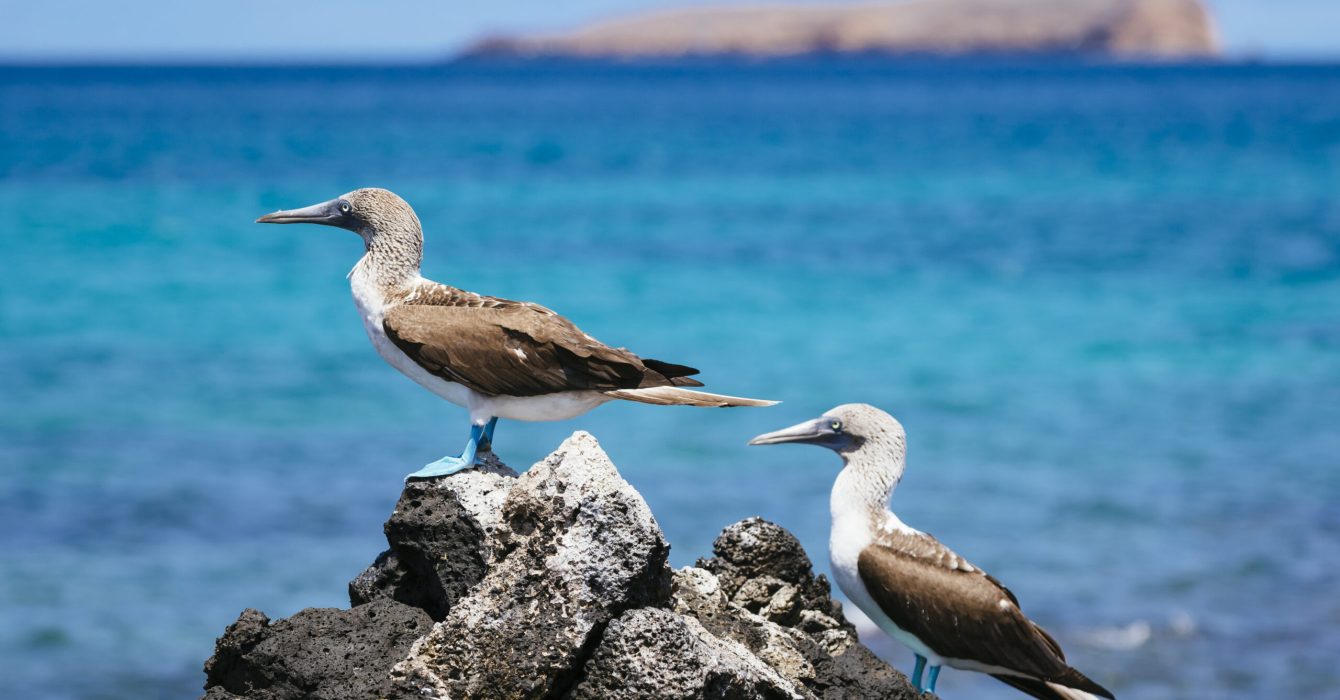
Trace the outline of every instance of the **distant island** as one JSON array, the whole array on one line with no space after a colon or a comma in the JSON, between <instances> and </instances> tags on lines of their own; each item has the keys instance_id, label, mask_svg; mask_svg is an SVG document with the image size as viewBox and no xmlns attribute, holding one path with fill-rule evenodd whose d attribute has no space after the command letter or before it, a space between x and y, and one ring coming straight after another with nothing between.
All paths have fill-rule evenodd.
<instances>
[{"instance_id":1,"label":"distant island","mask_svg":"<svg viewBox=\"0 0 1340 700\"><path fill-rule=\"evenodd\" d=\"M971 55L976 54L1061 54L1160 59L1208 58L1218 55L1219 47L1211 16L1201 0L909 0L840 5L784 5L741 7L709 7L654 12L609 20L565 32L489 37L468 48L465 56L661 59L684 57L738 56L763 58L831 54Z\"/></svg>"}]
</instances>

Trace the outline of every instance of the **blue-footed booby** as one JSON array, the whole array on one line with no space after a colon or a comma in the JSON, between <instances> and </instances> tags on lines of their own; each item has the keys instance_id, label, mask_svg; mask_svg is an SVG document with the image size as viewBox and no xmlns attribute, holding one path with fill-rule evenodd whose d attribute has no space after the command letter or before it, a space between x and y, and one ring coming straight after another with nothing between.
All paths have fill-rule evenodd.
<instances>
[{"instance_id":1,"label":"blue-footed booby","mask_svg":"<svg viewBox=\"0 0 1340 700\"><path fill-rule=\"evenodd\" d=\"M720 395L686 389L703 384L689 377L699 372L691 367L642 358L624 348L609 347L584 332L567 319L540 305L477 294L426 279L420 275L423 241L421 224L412 208L400 197L385 189L365 188L301 209L280 211L260 217L257 223L313 223L347 229L362 236L366 252L349 274L353 296L367 333L379 355L400 372L437 395L470 411L471 434L460 457L447 456L409 475L406 479L443 476L475 465L479 451L490 450L497 418L531 421L563 420L581 415L606 402L617 399L660 405L685 405L707 407L768 406L777 402Z\"/></svg>"},{"instance_id":2,"label":"blue-footed booby","mask_svg":"<svg viewBox=\"0 0 1340 700\"><path fill-rule=\"evenodd\" d=\"M818 445L838 452L844 463L831 492L830 564L839 588L882 630L914 652L916 660L912 681L923 692L933 692L941 666L986 673L1038 699L1066 700L1114 698L1110 692L1068 665L1057 641L1022 613L1016 596L991 576L927 534L906 526L888 507L889 501L905 470L906 437L902 425L890 415L868 404L847 404L835 408L813 420L753 438L751 445L798 443ZM926 683L921 677L929 665Z\"/></svg>"}]
</instances>

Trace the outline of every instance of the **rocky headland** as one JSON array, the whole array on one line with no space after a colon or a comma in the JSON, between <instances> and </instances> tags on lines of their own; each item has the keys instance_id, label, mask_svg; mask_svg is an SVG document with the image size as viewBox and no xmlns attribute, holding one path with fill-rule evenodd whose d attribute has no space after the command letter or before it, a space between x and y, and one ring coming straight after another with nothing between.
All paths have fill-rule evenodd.
<instances>
[{"instance_id":1,"label":"rocky headland","mask_svg":"<svg viewBox=\"0 0 1340 700\"><path fill-rule=\"evenodd\" d=\"M1067 54L1138 58L1203 58L1219 54L1218 40L1210 13L1202 0L905 0L849 4L732 6L658 11L608 20L564 32L489 37L468 48L466 56L553 57L659 59L693 56L741 56L765 58L814 54L844 54L861 53L943 55L998 54Z\"/></svg>"},{"instance_id":2,"label":"rocky headland","mask_svg":"<svg viewBox=\"0 0 1340 700\"><path fill-rule=\"evenodd\" d=\"M206 662L205 700L265 699L468 698L921 698L905 677L863 647L796 538L778 526L754 517L727 527L715 541L713 556L676 571L667 566L668 543L644 500L620 475L593 437L580 431L521 476L489 454L486 466L444 478L407 484L384 530L390 547L349 584L350 609L309 609L275 621L249 608L218 639L214 655Z\"/></svg>"}]
</instances>

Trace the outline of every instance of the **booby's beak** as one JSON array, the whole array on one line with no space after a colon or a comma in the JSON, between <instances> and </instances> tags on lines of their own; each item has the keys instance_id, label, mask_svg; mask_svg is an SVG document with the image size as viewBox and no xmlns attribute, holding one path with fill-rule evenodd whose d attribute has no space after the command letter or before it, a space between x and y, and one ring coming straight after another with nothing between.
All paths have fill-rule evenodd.
<instances>
[{"instance_id":1,"label":"booby's beak","mask_svg":"<svg viewBox=\"0 0 1340 700\"><path fill-rule=\"evenodd\" d=\"M255 223L267 223L282 224L305 223L328 225L344 228L347 223L347 214L341 208L341 202L339 198L299 209L277 211L258 218Z\"/></svg>"},{"instance_id":2,"label":"booby's beak","mask_svg":"<svg viewBox=\"0 0 1340 700\"><path fill-rule=\"evenodd\" d=\"M789 443L814 444L832 449L839 449L849 441L849 437L838 428L834 428L834 422L840 427L841 423L825 416L789 427L760 435L749 441L748 445L765 445Z\"/></svg>"}]
</instances>

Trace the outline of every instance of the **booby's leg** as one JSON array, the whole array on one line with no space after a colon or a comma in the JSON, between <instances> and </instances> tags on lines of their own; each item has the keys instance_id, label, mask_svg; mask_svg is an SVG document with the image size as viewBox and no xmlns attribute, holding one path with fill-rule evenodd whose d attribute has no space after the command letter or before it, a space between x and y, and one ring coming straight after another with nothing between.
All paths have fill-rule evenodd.
<instances>
[{"instance_id":1,"label":"booby's leg","mask_svg":"<svg viewBox=\"0 0 1340 700\"><path fill-rule=\"evenodd\" d=\"M484 432L484 426L472 425L469 439L460 457L445 457L424 467L418 471L406 476L406 480L428 478L449 475L475 466L479 442Z\"/></svg>"},{"instance_id":2,"label":"booby's leg","mask_svg":"<svg viewBox=\"0 0 1340 700\"><path fill-rule=\"evenodd\" d=\"M913 675L911 680L913 685L919 690L921 689L923 671L928 659L918 654L915 657L915 665Z\"/></svg>"},{"instance_id":3,"label":"booby's leg","mask_svg":"<svg viewBox=\"0 0 1340 700\"><path fill-rule=\"evenodd\" d=\"M493 416L483 428L483 435L477 448L481 451L491 451L494 432L499 418Z\"/></svg>"},{"instance_id":4,"label":"booby's leg","mask_svg":"<svg viewBox=\"0 0 1340 700\"><path fill-rule=\"evenodd\" d=\"M928 675L928 682L926 686L923 690L928 693L934 693L937 679L942 666L937 665L930 667Z\"/></svg>"}]
</instances>

